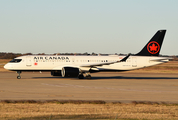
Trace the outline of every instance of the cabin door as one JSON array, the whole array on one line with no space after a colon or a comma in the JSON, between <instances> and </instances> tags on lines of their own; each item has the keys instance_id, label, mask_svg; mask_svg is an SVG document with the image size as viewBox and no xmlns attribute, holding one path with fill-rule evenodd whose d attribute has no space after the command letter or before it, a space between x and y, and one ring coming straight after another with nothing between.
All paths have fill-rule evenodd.
<instances>
[{"instance_id":1,"label":"cabin door","mask_svg":"<svg viewBox=\"0 0 178 120\"><path fill-rule=\"evenodd\" d=\"M137 67L137 58L133 57L132 60L132 67Z\"/></svg>"},{"instance_id":2,"label":"cabin door","mask_svg":"<svg viewBox=\"0 0 178 120\"><path fill-rule=\"evenodd\" d=\"M32 63L31 56L27 56L26 59L26 66L29 67L33 64Z\"/></svg>"}]
</instances>

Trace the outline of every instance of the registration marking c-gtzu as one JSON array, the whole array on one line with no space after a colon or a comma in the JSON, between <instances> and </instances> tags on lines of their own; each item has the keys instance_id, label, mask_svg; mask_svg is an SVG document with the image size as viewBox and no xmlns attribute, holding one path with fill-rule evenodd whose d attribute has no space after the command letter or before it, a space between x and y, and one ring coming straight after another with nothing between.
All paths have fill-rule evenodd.
<instances>
[{"instance_id":1,"label":"registration marking c-gtzu","mask_svg":"<svg viewBox=\"0 0 178 120\"><path fill-rule=\"evenodd\" d=\"M167 62L171 58L165 57L160 57L159 55L162 44L166 31L167 30L159 30L143 48L140 52L134 55L129 54L127 55L119 55L97 56L77 56L79 55L73 56L69 55L64 56L60 55L36 55L22 56L15 58L5 65L4 68L8 70L15 71L19 74L18 75L17 78L20 79L21 77L20 75L22 71L50 71L52 76L73 77L78 77L79 79L83 79L85 74L86 79L91 79L91 77L90 73L98 72L111 71L124 71L133 70L145 67L147 67Z\"/></svg>"}]
</instances>

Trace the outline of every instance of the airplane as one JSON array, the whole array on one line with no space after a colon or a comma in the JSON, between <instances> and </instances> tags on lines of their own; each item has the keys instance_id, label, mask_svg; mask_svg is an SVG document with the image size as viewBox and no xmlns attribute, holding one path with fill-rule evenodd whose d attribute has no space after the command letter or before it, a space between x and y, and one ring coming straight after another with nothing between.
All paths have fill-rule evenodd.
<instances>
[{"instance_id":1,"label":"airplane","mask_svg":"<svg viewBox=\"0 0 178 120\"><path fill-rule=\"evenodd\" d=\"M163 63L168 62L170 58L166 57L160 57L159 55L166 31L167 30L158 30L155 34L139 53L132 55L130 54L126 55L122 55L94 56L85 56L57 55L29 55L17 57L12 60L5 65L4 68L11 71L16 71L18 74L17 79L21 79L20 75L22 71L50 71L52 76L73 77L78 77L79 79L83 79L85 74L86 79L91 79L91 77L90 73L100 72L107 71L126 71L138 69L147 67Z\"/></svg>"}]
</instances>

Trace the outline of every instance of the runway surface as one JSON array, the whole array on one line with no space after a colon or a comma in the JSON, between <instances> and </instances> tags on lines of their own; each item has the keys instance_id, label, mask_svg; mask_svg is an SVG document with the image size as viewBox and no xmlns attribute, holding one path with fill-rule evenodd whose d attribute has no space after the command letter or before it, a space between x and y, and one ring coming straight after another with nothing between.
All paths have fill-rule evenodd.
<instances>
[{"instance_id":1,"label":"runway surface","mask_svg":"<svg viewBox=\"0 0 178 120\"><path fill-rule=\"evenodd\" d=\"M111 72L97 73L91 74L93 79L89 80L83 79L83 80L75 78L69 78L53 77L48 73L31 73L33 72L25 73L21 73L22 79L16 79L17 74L14 72L0 72L0 100L55 100L53 99L62 100L103 100L108 102L113 101L127 102L136 101L146 101L163 102L167 102L178 103L178 74L164 73L143 73Z\"/></svg>"}]
</instances>

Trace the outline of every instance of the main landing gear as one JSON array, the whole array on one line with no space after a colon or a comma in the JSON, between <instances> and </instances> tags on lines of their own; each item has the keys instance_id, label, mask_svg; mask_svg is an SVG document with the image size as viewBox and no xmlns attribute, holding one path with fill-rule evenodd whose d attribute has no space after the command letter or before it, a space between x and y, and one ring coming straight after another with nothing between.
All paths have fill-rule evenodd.
<instances>
[{"instance_id":1,"label":"main landing gear","mask_svg":"<svg viewBox=\"0 0 178 120\"><path fill-rule=\"evenodd\" d=\"M86 77L86 79L91 79L91 75L89 74L87 74Z\"/></svg>"},{"instance_id":2,"label":"main landing gear","mask_svg":"<svg viewBox=\"0 0 178 120\"><path fill-rule=\"evenodd\" d=\"M80 73L78 77L80 79L84 79L84 77L83 73ZM85 73L86 75L86 79L91 79L91 75L87 73Z\"/></svg>"},{"instance_id":3,"label":"main landing gear","mask_svg":"<svg viewBox=\"0 0 178 120\"><path fill-rule=\"evenodd\" d=\"M82 74L83 73L79 74L78 78L80 79L84 79L84 75Z\"/></svg>"},{"instance_id":4,"label":"main landing gear","mask_svg":"<svg viewBox=\"0 0 178 120\"><path fill-rule=\"evenodd\" d=\"M21 79L20 72L21 74L21 71L17 71L18 74L17 79Z\"/></svg>"}]
</instances>

